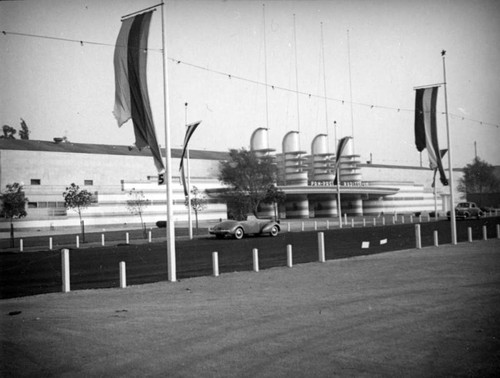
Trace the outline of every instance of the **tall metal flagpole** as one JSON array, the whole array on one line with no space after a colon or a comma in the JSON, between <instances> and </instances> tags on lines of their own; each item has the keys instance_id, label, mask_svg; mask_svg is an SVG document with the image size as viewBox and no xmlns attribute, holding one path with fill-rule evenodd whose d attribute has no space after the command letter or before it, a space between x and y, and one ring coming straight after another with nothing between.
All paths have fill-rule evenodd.
<instances>
[{"instance_id":1,"label":"tall metal flagpole","mask_svg":"<svg viewBox=\"0 0 500 378\"><path fill-rule=\"evenodd\" d=\"M166 169L165 173L166 189L167 213L167 225L166 229L167 237L167 256L168 280L172 282L176 282L176 262L175 239L175 227L173 213L172 167L171 148L170 144L171 140L170 133L170 124L168 104L169 104L168 79L167 52L165 33L166 33L165 18L166 20L166 13L164 1L161 2L162 10L162 49L163 71L164 110L165 128L165 149Z\"/></svg>"},{"instance_id":2,"label":"tall metal flagpole","mask_svg":"<svg viewBox=\"0 0 500 378\"><path fill-rule=\"evenodd\" d=\"M186 144L186 148L187 168L187 177L188 209L188 223L189 235L189 239L193 239L192 218L191 194L190 183L190 168L189 149L188 144ZM187 122L187 112L188 104L186 101L185 106L185 123L186 129L188 125Z\"/></svg>"},{"instance_id":3,"label":"tall metal flagpole","mask_svg":"<svg viewBox=\"0 0 500 378\"><path fill-rule=\"evenodd\" d=\"M354 128L353 107L353 101L352 86L351 65L350 41L349 30L349 28L347 31L347 38L348 56L349 76L350 98L350 104L351 126L351 135L353 140L352 141L352 148L353 154L355 153L354 132Z\"/></svg>"},{"instance_id":4,"label":"tall metal flagpole","mask_svg":"<svg viewBox=\"0 0 500 378\"><path fill-rule=\"evenodd\" d=\"M454 191L453 168L452 159L451 138L449 124L448 108L447 95L447 87L446 72L445 57L446 51L442 49L441 56L442 54L444 84L445 104L446 121L447 131L448 154L449 176L450 198L451 238L452 244L457 245L457 239L456 220L454 204Z\"/></svg>"}]
</instances>

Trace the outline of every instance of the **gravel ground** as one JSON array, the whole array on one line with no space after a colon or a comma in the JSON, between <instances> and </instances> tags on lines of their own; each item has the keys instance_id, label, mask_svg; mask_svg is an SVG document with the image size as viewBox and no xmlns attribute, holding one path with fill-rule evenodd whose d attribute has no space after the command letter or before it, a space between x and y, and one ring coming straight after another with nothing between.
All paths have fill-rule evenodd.
<instances>
[{"instance_id":1,"label":"gravel ground","mask_svg":"<svg viewBox=\"0 0 500 378\"><path fill-rule=\"evenodd\" d=\"M118 289L91 290L0 300L0 376L56 376L87 377L91 376L248 377L310 377L353 376L359 377L444 376L500 376L500 239L412 250L264 270L260 272L240 272L185 280L175 283L164 282Z\"/></svg>"}]
</instances>

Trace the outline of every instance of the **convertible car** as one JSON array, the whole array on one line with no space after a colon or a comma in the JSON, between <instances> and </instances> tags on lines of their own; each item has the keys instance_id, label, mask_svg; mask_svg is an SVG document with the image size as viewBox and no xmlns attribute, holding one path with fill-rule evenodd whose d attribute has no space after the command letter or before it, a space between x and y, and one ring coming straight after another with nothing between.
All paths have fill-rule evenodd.
<instances>
[{"instance_id":1,"label":"convertible car","mask_svg":"<svg viewBox=\"0 0 500 378\"><path fill-rule=\"evenodd\" d=\"M271 236L277 236L280 230L280 224L270 219L259 219L252 215L249 215L245 221L228 220L217 224L209 229L209 233L216 236L216 238L221 239L228 235L232 236L237 239L241 239L248 234L259 234L257 235L268 234Z\"/></svg>"}]
</instances>

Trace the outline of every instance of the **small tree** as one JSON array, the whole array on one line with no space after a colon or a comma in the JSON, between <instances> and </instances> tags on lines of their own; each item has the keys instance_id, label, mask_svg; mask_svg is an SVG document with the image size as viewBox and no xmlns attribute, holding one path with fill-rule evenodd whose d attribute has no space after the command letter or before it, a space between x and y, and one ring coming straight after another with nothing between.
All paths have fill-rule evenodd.
<instances>
[{"instance_id":1,"label":"small tree","mask_svg":"<svg viewBox=\"0 0 500 378\"><path fill-rule=\"evenodd\" d=\"M0 136L0 139L15 139L15 135L17 131L12 127L8 125L3 125L2 129L3 133L4 134Z\"/></svg>"},{"instance_id":2,"label":"small tree","mask_svg":"<svg viewBox=\"0 0 500 378\"><path fill-rule=\"evenodd\" d=\"M129 193L129 200L127 200L127 209L134 215L139 215L143 232L143 237L146 238L146 225L143 220L143 214L146 207L150 205L151 201L148 199L146 199L142 191L138 191L132 188Z\"/></svg>"},{"instance_id":3,"label":"small tree","mask_svg":"<svg viewBox=\"0 0 500 378\"><path fill-rule=\"evenodd\" d=\"M28 201L23 190L23 186L17 183L6 185L6 190L0 194L0 198L2 203L0 214L0 216L10 220L10 246L14 248L14 230L13 219L25 217L27 213L25 209L25 206Z\"/></svg>"},{"instance_id":4,"label":"small tree","mask_svg":"<svg viewBox=\"0 0 500 378\"><path fill-rule=\"evenodd\" d=\"M277 168L272 159L263 159L259 158L251 151L243 148L239 150L230 150L228 161L221 162L219 166L219 180L230 187L227 194L228 200L228 205L233 204L239 207L231 210L236 214L237 219L243 217L248 210L256 215L260 204L260 203L269 201L268 191L273 187L277 180ZM281 192L277 189L276 192Z\"/></svg>"},{"instance_id":5,"label":"small tree","mask_svg":"<svg viewBox=\"0 0 500 378\"><path fill-rule=\"evenodd\" d=\"M458 180L457 191L467 194L480 194L498 192L500 189L500 182L494 173L494 167L486 162L477 157L476 156L471 164L467 164L463 169L464 175Z\"/></svg>"},{"instance_id":6,"label":"small tree","mask_svg":"<svg viewBox=\"0 0 500 378\"><path fill-rule=\"evenodd\" d=\"M90 205L92 201L92 194L88 191L84 189L80 190L79 186L73 183L68 187L66 187L66 191L62 194L65 201L65 205L66 209L72 209L78 213L80 221L81 227L82 237L82 241L85 242L84 222L82 218L82 210L86 209Z\"/></svg>"},{"instance_id":7,"label":"small tree","mask_svg":"<svg viewBox=\"0 0 500 378\"><path fill-rule=\"evenodd\" d=\"M21 118L21 123L20 121L21 126L21 130L19 132L20 139L27 140L29 140L29 137L30 131L25 121Z\"/></svg>"},{"instance_id":8,"label":"small tree","mask_svg":"<svg viewBox=\"0 0 500 378\"><path fill-rule=\"evenodd\" d=\"M191 208L195 211L196 228L197 234L198 232L199 225L198 218L198 213L201 212L207 208L207 199L205 195L195 186L192 187L194 188L190 191L192 195L190 199L191 199ZM188 198L186 196L185 202L185 206L188 207L189 206L188 202Z\"/></svg>"}]
</instances>

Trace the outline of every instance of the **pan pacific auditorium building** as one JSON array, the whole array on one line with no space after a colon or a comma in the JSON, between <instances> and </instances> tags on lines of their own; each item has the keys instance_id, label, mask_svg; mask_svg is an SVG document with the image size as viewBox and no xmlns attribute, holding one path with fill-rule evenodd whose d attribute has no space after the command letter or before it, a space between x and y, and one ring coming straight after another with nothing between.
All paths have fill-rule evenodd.
<instances>
[{"instance_id":1,"label":"pan pacific auditorium building","mask_svg":"<svg viewBox=\"0 0 500 378\"><path fill-rule=\"evenodd\" d=\"M62 194L72 182L93 194L92 204L81 213L87 225L111 225L140 224L139 217L131 213L127 207L131 189L142 191L149 204L144 209L143 217L148 227L153 227L157 221L166 219L166 187L158 185L158 178L149 149L140 150L124 146L70 143L56 137L53 141L0 139L0 187L3 192L7 184L22 183L27 199L27 216L16 221L16 228L34 228L75 226L80 223L77 212L65 208ZM294 130L283 136L281 153L268 149L267 128L257 128L251 136L250 148L259 158L272 158L277 163L279 176L277 185L286 195L286 201L278 206L265 205L259 209L259 217L278 216L282 219L338 217L338 197L342 215L355 216L371 216L383 214L428 213L436 209L442 214L449 208L449 188L438 185L436 193L432 188L433 172L427 167L378 164L371 161L362 162L359 155L353 154L352 139L348 142L336 166L336 155L328 150L327 135L319 134L311 141L309 153L300 150L299 133ZM228 152L190 150L190 176L191 190L195 186L206 200L206 208L197 215L200 220L219 220L228 218L228 209L224 199L219 195L224 186L218 181L219 162L228 159ZM179 173L173 170L173 205L174 221L183 223L189 218ZM172 167L178 167L182 150L173 148L172 153ZM0 229L8 229L9 224L2 218ZM461 170L454 170L455 183L461 174ZM339 184L335 180L338 171Z\"/></svg>"}]
</instances>

